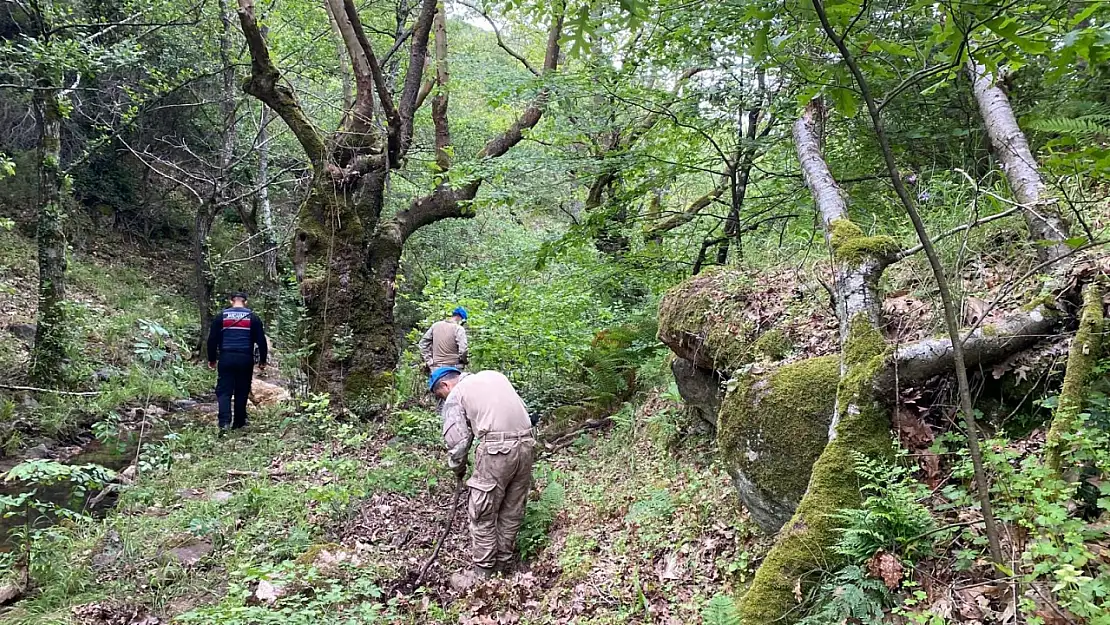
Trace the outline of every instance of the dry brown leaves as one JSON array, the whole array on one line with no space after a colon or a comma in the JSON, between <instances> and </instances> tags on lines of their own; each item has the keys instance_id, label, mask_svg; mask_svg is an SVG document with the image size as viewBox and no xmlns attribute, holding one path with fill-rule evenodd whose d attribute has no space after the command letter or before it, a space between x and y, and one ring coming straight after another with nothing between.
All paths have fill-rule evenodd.
<instances>
[{"instance_id":1,"label":"dry brown leaves","mask_svg":"<svg viewBox=\"0 0 1110 625\"><path fill-rule=\"evenodd\" d=\"M888 589L893 591L900 586L905 572L904 567L895 555L880 550L867 562L866 566L869 573L874 577L881 580Z\"/></svg>"},{"instance_id":2,"label":"dry brown leaves","mask_svg":"<svg viewBox=\"0 0 1110 625\"><path fill-rule=\"evenodd\" d=\"M109 602L97 602L76 606L70 609L75 621L78 625L160 625L162 620L152 615L146 606L126 603Z\"/></svg>"}]
</instances>

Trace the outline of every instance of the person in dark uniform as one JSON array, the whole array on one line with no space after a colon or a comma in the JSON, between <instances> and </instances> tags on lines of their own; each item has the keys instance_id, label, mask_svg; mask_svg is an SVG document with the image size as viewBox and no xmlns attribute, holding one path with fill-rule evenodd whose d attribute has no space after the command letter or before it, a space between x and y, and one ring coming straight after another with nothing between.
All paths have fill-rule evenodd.
<instances>
[{"instance_id":1,"label":"person in dark uniform","mask_svg":"<svg viewBox=\"0 0 1110 625\"><path fill-rule=\"evenodd\" d=\"M252 383L255 346L258 350L258 368L260 372L267 366L268 347L263 324L260 318L247 307L247 294L242 292L235 292L230 295L231 306L214 317L207 343L209 368L218 370L218 381L215 389L219 407L218 424L221 431L242 428L247 424L246 407Z\"/></svg>"}]
</instances>

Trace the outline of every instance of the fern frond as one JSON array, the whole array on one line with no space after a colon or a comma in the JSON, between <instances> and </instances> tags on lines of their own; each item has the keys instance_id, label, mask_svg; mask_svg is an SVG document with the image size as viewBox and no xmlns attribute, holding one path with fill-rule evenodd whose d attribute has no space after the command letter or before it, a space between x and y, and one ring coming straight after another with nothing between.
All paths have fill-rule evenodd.
<instances>
[{"instance_id":1,"label":"fern frond","mask_svg":"<svg viewBox=\"0 0 1110 625\"><path fill-rule=\"evenodd\" d=\"M1110 115L1095 114L1072 118L1048 118L1031 121L1030 127L1040 131L1079 137L1092 137L1105 136L1110 137Z\"/></svg>"},{"instance_id":2,"label":"fern frond","mask_svg":"<svg viewBox=\"0 0 1110 625\"><path fill-rule=\"evenodd\" d=\"M738 610L733 599L727 595L721 594L717 594L707 603L702 613L703 621L704 625L740 625L741 622Z\"/></svg>"}]
</instances>

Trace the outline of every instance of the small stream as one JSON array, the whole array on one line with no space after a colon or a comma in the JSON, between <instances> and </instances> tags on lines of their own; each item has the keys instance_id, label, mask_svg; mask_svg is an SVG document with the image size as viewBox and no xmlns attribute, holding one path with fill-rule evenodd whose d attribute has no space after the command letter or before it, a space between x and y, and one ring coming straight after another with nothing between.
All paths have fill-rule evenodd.
<instances>
[{"instance_id":1,"label":"small stream","mask_svg":"<svg viewBox=\"0 0 1110 625\"><path fill-rule=\"evenodd\" d=\"M82 496L76 496L74 486L68 482L54 485L36 487L36 498L70 510L79 511L96 516L105 512L114 506L117 496L114 492L100 500L94 509L87 509L89 501L98 495L99 491L92 491ZM65 460L62 464L75 465L97 464L117 472L123 470L133 460L135 452L135 444L133 440L124 447L122 452L115 446L107 447L94 439L77 454ZM26 524L26 518L21 513L7 518L0 518L0 552L10 552L15 545L11 530ZM0 482L0 496L15 496L28 491L31 487L27 484L20 482ZM56 522L54 518L41 516L31 521L34 527L45 527ZM31 511L31 515L38 515L37 511Z\"/></svg>"}]
</instances>

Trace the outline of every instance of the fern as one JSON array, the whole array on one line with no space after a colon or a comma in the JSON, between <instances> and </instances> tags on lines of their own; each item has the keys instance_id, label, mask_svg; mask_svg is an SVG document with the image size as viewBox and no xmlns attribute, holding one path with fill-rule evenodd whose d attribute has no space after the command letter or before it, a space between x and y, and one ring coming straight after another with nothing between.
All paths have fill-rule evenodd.
<instances>
[{"instance_id":1,"label":"fern","mask_svg":"<svg viewBox=\"0 0 1110 625\"><path fill-rule=\"evenodd\" d=\"M912 477L905 467L857 454L855 458L855 471L861 482L860 489L866 496L860 508L839 511L835 516L841 523L842 535L834 547L835 551L855 563L863 563L881 549L911 561L931 550L932 542L924 538L936 526L932 514L919 501L926 493L924 487Z\"/></svg>"},{"instance_id":2,"label":"fern","mask_svg":"<svg viewBox=\"0 0 1110 625\"><path fill-rule=\"evenodd\" d=\"M517 547L523 559L527 560L536 554L547 544L549 531L565 502L565 488L560 482L550 482L543 490L538 500L528 503L523 521L517 536Z\"/></svg>"},{"instance_id":3,"label":"fern","mask_svg":"<svg viewBox=\"0 0 1110 625\"><path fill-rule=\"evenodd\" d=\"M740 625L741 622L739 613L734 600L727 595L722 594L718 594L709 600L702 612L702 617L704 625Z\"/></svg>"},{"instance_id":4,"label":"fern","mask_svg":"<svg viewBox=\"0 0 1110 625\"><path fill-rule=\"evenodd\" d=\"M815 595L815 604L808 616L800 621L798 625L824 625L844 623L857 623L861 625L879 625L883 622L884 610L891 602L891 595L882 582L871 578L858 566L848 566L838 572L822 584Z\"/></svg>"},{"instance_id":5,"label":"fern","mask_svg":"<svg viewBox=\"0 0 1110 625\"><path fill-rule=\"evenodd\" d=\"M1035 120L1030 124L1030 128L1041 131L1086 138L1099 137L1110 137L1110 114L1097 113L1068 118L1048 118Z\"/></svg>"}]
</instances>

